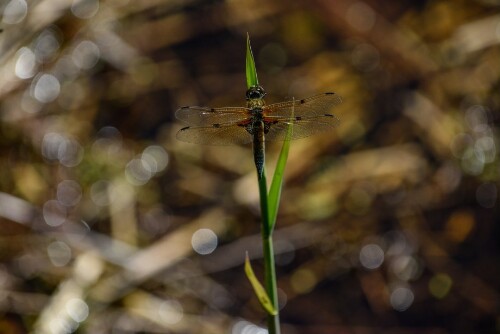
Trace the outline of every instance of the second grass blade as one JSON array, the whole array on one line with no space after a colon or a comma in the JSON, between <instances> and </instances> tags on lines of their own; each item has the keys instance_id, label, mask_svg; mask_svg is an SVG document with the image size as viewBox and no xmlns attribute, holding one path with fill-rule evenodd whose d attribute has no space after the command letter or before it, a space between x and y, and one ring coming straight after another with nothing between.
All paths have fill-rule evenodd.
<instances>
[{"instance_id":1,"label":"second grass blade","mask_svg":"<svg viewBox=\"0 0 500 334\"><path fill-rule=\"evenodd\" d=\"M276 223L277 215L281 194L283 184L284 174L290 146L290 140L292 136L293 130L293 124L294 123L290 122L287 129L287 133L279 156L271 184L268 197L268 210L270 227L270 231L272 232ZM294 115L293 109L291 117L293 119Z\"/></svg>"}]
</instances>

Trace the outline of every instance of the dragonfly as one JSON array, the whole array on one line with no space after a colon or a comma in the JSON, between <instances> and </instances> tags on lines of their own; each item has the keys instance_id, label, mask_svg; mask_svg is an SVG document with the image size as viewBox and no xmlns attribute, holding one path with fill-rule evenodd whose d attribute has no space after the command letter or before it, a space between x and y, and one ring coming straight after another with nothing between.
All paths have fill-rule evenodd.
<instances>
[{"instance_id":1,"label":"dragonfly","mask_svg":"<svg viewBox=\"0 0 500 334\"><path fill-rule=\"evenodd\" d=\"M263 176L265 141L278 141L298 139L331 130L339 125L339 118L330 112L332 108L340 104L342 100L338 94L330 92L324 93L307 98L281 102L266 105L264 99L266 92L262 86L251 86L246 93L247 107L226 107L216 108L192 106L186 106L179 108L176 112L176 118L189 125L180 129L176 136L178 140L191 143L209 145L233 145L253 143L254 159L259 178Z\"/></svg>"}]
</instances>

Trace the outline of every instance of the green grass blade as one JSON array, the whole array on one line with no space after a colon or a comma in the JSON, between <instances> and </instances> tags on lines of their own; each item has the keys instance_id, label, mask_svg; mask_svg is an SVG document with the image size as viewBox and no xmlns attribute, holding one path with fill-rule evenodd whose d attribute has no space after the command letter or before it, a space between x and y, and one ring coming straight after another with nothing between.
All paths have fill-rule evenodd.
<instances>
[{"instance_id":1,"label":"green grass blade","mask_svg":"<svg viewBox=\"0 0 500 334\"><path fill-rule=\"evenodd\" d=\"M253 86L258 86L258 81L256 69L253 54L251 49L250 40L249 34L247 32L247 42L246 63L246 72L247 88L249 88Z\"/></svg>"},{"instance_id":2,"label":"green grass blade","mask_svg":"<svg viewBox=\"0 0 500 334\"><path fill-rule=\"evenodd\" d=\"M255 275L251 266L249 258L247 252L245 260L245 271L246 275L250 282L262 306L268 313L272 315L276 315L277 311L274 307L272 302L265 290Z\"/></svg>"},{"instance_id":3,"label":"green grass blade","mask_svg":"<svg viewBox=\"0 0 500 334\"><path fill-rule=\"evenodd\" d=\"M286 137L282 147L280 153L275 170L269 192L268 199L268 210L270 227L270 231L272 232L276 223L277 215L281 194L281 190L283 185L284 173L288 156L290 145L290 139L292 135L293 129L293 123L290 121L287 131ZM291 118L293 118L293 110L292 114Z\"/></svg>"}]
</instances>

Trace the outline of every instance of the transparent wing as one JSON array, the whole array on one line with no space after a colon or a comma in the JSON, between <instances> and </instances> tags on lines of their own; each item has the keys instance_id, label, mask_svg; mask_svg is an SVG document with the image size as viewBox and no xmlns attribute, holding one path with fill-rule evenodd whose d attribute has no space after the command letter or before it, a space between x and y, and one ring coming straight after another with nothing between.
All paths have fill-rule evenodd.
<instances>
[{"instance_id":1,"label":"transparent wing","mask_svg":"<svg viewBox=\"0 0 500 334\"><path fill-rule=\"evenodd\" d=\"M187 127L178 131L176 137L179 140L191 143L207 145L230 145L247 144L252 142L252 137L244 128L233 123L214 126L198 127Z\"/></svg>"},{"instance_id":2,"label":"transparent wing","mask_svg":"<svg viewBox=\"0 0 500 334\"><path fill-rule=\"evenodd\" d=\"M291 139L303 138L317 133L330 130L339 124L338 118L329 112L332 108L341 103L341 99L336 93L325 93L304 99L271 104L263 108L264 122L270 127L265 139L269 141L284 140L289 124L293 123L293 132ZM244 127L237 125L248 123L253 117L250 109L243 107L236 107L214 108L192 106L179 108L176 113L176 118L193 126L181 129L177 134L177 138L182 141L199 144L214 145L221 145L244 144L252 142L252 137Z\"/></svg>"},{"instance_id":3,"label":"transparent wing","mask_svg":"<svg viewBox=\"0 0 500 334\"><path fill-rule=\"evenodd\" d=\"M342 100L340 96L334 93L325 93L303 99L276 103L264 107L264 116L285 117L303 117L318 116L330 113L332 108L340 104Z\"/></svg>"},{"instance_id":4,"label":"transparent wing","mask_svg":"<svg viewBox=\"0 0 500 334\"><path fill-rule=\"evenodd\" d=\"M339 125L340 121L335 115L329 114L325 114L320 116L304 117L297 116L293 118L280 118L273 121L273 117L267 117L265 121L270 120L270 127L268 132L265 136L266 141L277 141L284 140L286 136L288 127L291 123L293 125L292 132L290 139L297 139L307 137L319 133L329 131Z\"/></svg>"},{"instance_id":5,"label":"transparent wing","mask_svg":"<svg viewBox=\"0 0 500 334\"><path fill-rule=\"evenodd\" d=\"M249 109L244 107L233 107L215 108L192 106L185 106L187 107L182 107L175 112L176 118L192 126L211 126L214 124L233 123L237 123L251 117Z\"/></svg>"}]
</instances>

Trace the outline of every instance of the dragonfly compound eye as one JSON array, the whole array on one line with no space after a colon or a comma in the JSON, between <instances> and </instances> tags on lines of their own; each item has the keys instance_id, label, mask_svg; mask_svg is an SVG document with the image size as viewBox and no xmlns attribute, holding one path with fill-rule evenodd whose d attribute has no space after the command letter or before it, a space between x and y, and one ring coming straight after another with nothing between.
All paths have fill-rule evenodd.
<instances>
[{"instance_id":1,"label":"dragonfly compound eye","mask_svg":"<svg viewBox=\"0 0 500 334\"><path fill-rule=\"evenodd\" d=\"M264 90L261 86L254 86L247 90L246 94L247 100L254 99L262 99L266 94Z\"/></svg>"}]
</instances>

